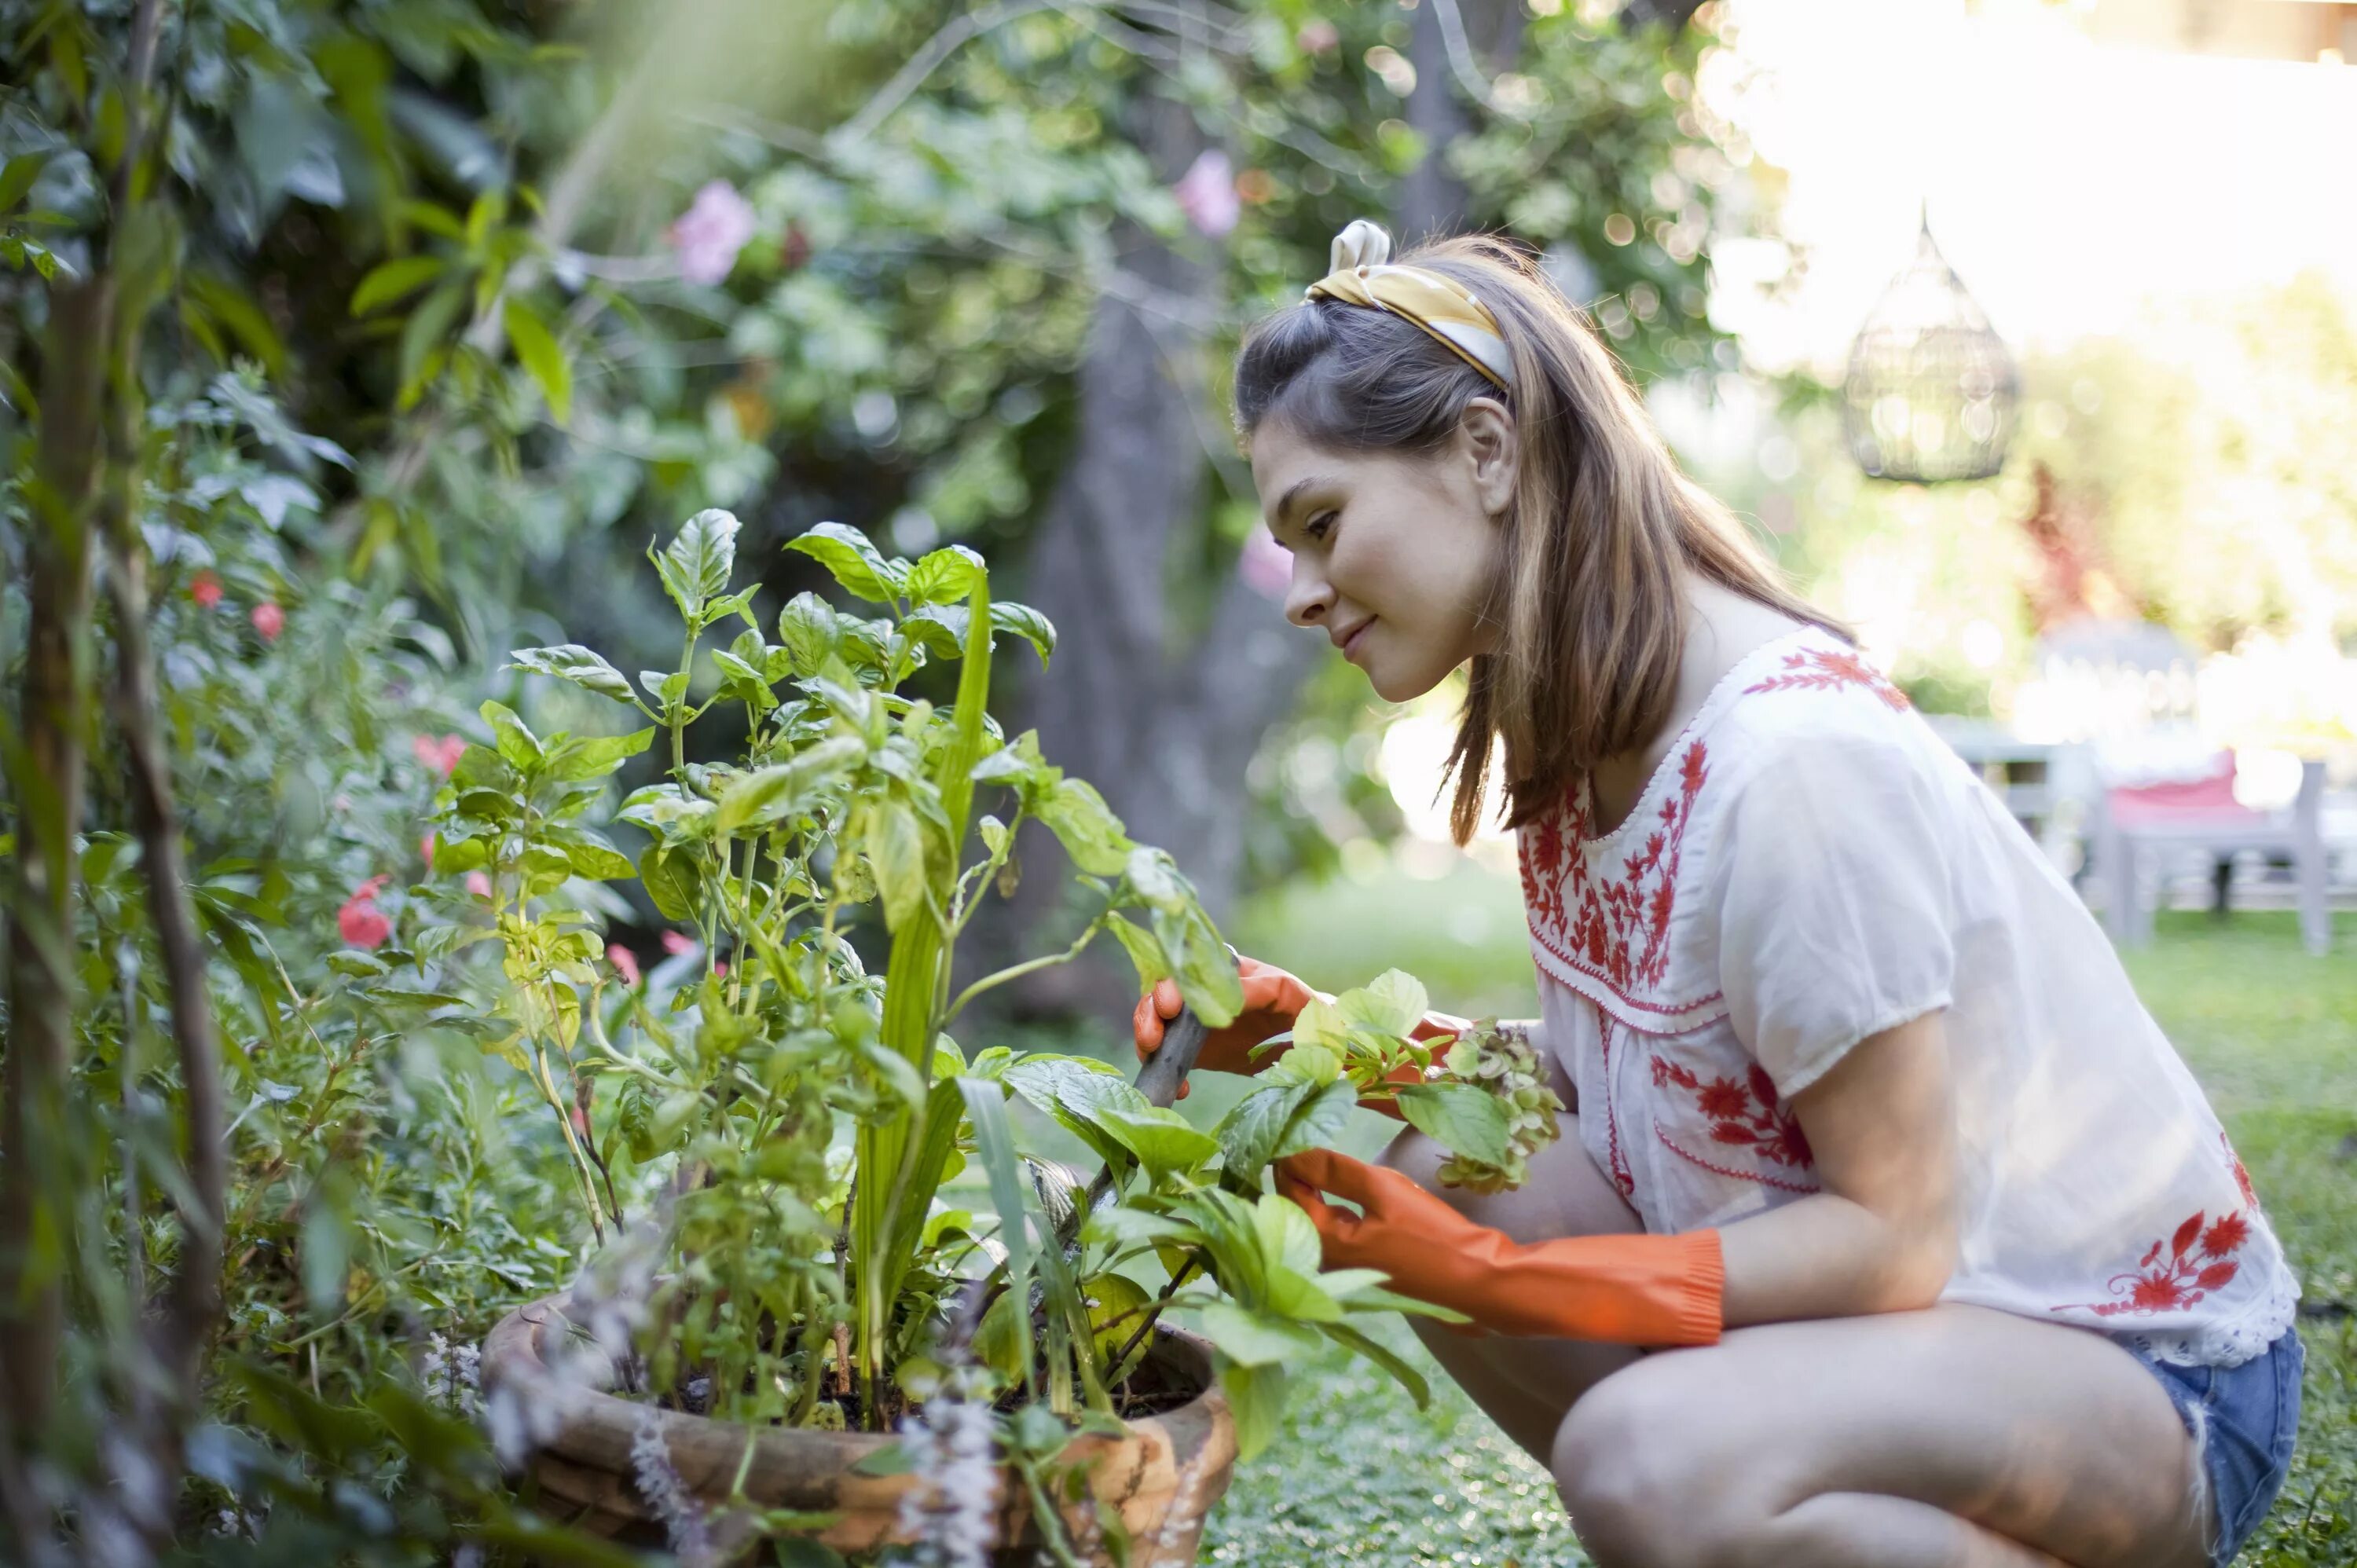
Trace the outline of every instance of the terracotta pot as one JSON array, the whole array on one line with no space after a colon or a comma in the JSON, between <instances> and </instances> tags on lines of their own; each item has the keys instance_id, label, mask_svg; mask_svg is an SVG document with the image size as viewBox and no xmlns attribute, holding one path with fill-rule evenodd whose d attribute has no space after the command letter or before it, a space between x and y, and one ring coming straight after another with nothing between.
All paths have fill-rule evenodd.
<instances>
[{"instance_id":1,"label":"terracotta pot","mask_svg":"<svg viewBox=\"0 0 2357 1568\"><path fill-rule=\"evenodd\" d=\"M532 1408L535 1430L549 1433L527 1465L554 1513L602 1535L662 1545L662 1527L634 1485L630 1446L650 1412L660 1423L672 1462L692 1493L711 1505L726 1498L745 1455L747 1426L658 1408L553 1375L543 1348L565 1332L568 1292L522 1306L496 1326L482 1348L481 1370L487 1396L507 1387ZM1179 1330L1159 1329L1146 1357L1176 1382L1199 1391L1178 1409L1128 1423L1122 1439L1083 1436L1066 1451L1065 1461L1086 1463L1096 1509L1117 1514L1133 1539L1133 1568L1194 1563L1206 1513L1227 1489L1236 1453L1232 1413L1215 1380L1210 1342ZM894 1441L888 1434L770 1426L758 1432L743 1489L762 1507L839 1513L839 1520L815 1538L838 1552L857 1552L911 1540L898 1528L900 1498L917 1481L910 1475L866 1476L852 1467ZM1001 1467L998 1542L1004 1563L1029 1564L1036 1542L1026 1490ZM1085 1502L1065 1506L1067 1530L1077 1541L1092 1537Z\"/></svg>"}]
</instances>

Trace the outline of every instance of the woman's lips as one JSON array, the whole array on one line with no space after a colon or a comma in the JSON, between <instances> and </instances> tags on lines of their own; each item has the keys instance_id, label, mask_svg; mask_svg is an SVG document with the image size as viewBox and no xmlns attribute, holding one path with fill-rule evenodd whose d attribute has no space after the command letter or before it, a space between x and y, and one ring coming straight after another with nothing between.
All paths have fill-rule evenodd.
<instances>
[{"instance_id":1,"label":"woman's lips","mask_svg":"<svg viewBox=\"0 0 2357 1568\"><path fill-rule=\"evenodd\" d=\"M1370 617L1345 642L1341 650L1347 660L1354 660L1356 649L1360 646L1367 631L1374 623L1375 618Z\"/></svg>"}]
</instances>

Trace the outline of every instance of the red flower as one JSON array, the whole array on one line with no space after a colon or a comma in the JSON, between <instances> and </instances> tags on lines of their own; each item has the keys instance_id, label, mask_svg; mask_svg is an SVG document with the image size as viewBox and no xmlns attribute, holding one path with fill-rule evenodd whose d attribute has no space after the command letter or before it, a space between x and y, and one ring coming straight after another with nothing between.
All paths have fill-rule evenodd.
<instances>
[{"instance_id":1,"label":"red flower","mask_svg":"<svg viewBox=\"0 0 2357 1568\"><path fill-rule=\"evenodd\" d=\"M2238 1249L2247 1238L2249 1231L2247 1221L2239 1213L2230 1213L2212 1224L2202 1237L2201 1243L2204 1251L2213 1256L2222 1256Z\"/></svg>"},{"instance_id":2,"label":"red flower","mask_svg":"<svg viewBox=\"0 0 2357 1568\"><path fill-rule=\"evenodd\" d=\"M283 631L285 624L285 612L281 607L271 601L264 601L253 607L250 618L253 625L265 641L274 642Z\"/></svg>"},{"instance_id":3,"label":"red flower","mask_svg":"<svg viewBox=\"0 0 2357 1568\"><path fill-rule=\"evenodd\" d=\"M697 945L694 940L675 930L667 930L662 933L661 940L665 951L673 957L694 950Z\"/></svg>"},{"instance_id":4,"label":"red flower","mask_svg":"<svg viewBox=\"0 0 2357 1568\"><path fill-rule=\"evenodd\" d=\"M422 765L447 779L454 771L468 745L463 737L452 733L437 738L421 735L413 737L413 753Z\"/></svg>"},{"instance_id":5,"label":"red flower","mask_svg":"<svg viewBox=\"0 0 2357 1568\"><path fill-rule=\"evenodd\" d=\"M464 882L465 890L469 894L487 900L492 897L493 892L490 881L483 872L479 870L468 873Z\"/></svg>"},{"instance_id":6,"label":"red flower","mask_svg":"<svg viewBox=\"0 0 2357 1568\"><path fill-rule=\"evenodd\" d=\"M430 832L422 836L419 846L422 857L430 870L436 844L436 835Z\"/></svg>"},{"instance_id":7,"label":"red flower","mask_svg":"<svg viewBox=\"0 0 2357 1568\"><path fill-rule=\"evenodd\" d=\"M188 591L191 598L202 608L210 610L218 606L223 596L223 585L219 576L210 569L199 572L192 580Z\"/></svg>"},{"instance_id":8,"label":"red flower","mask_svg":"<svg viewBox=\"0 0 2357 1568\"><path fill-rule=\"evenodd\" d=\"M1719 1078L1702 1089L1697 1097L1698 1107L1705 1115L1715 1120L1738 1120L1747 1117L1749 1112L1749 1097L1746 1090L1729 1079Z\"/></svg>"},{"instance_id":9,"label":"red flower","mask_svg":"<svg viewBox=\"0 0 2357 1568\"><path fill-rule=\"evenodd\" d=\"M633 952L623 944L614 943L608 946L606 957L626 984L635 987L641 983L641 971Z\"/></svg>"},{"instance_id":10,"label":"red flower","mask_svg":"<svg viewBox=\"0 0 2357 1568\"><path fill-rule=\"evenodd\" d=\"M392 924L373 902L374 897L389 879L387 875L377 875L360 885L338 912L338 928L342 940L350 946L371 950L382 944L391 937Z\"/></svg>"}]
</instances>

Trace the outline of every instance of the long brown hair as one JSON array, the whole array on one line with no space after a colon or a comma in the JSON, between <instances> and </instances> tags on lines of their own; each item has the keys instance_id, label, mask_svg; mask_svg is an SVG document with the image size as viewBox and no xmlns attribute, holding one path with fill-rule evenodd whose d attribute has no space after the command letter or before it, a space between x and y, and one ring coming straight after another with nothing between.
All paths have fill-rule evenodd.
<instances>
[{"instance_id":1,"label":"long brown hair","mask_svg":"<svg viewBox=\"0 0 2357 1568\"><path fill-rule=\"evenodd\" d=\"M1236 363L1235 421L1243 439L1274 417L1313 444L1339 451L1390 449L1429 455L1451 437L1473 397L1502 398L1516 420L1520 459L1497 572L1480 614L1502 628L1496 652L1474 657L1458 733L1447 768L1457 778L1450 825L1460 846L1476 832L1495 738L1501 740L1510 829L1553 805L1587 768L1652 740L1668 717L1687 628L1675 571L1681 564L1724 587L1855 641L1848 628L1798 597L1733 513L1682 474L1615 358L1552 282L1523 252L1498 240L1470 235L1426 242L1394 259L1446 274L1468 287L1497 317L1513 362L1513 390L1509 395L1411 322L1382 311L1325 299L1295 305L1264 318L1246 334Z\"/></svg>"}]
</instances>

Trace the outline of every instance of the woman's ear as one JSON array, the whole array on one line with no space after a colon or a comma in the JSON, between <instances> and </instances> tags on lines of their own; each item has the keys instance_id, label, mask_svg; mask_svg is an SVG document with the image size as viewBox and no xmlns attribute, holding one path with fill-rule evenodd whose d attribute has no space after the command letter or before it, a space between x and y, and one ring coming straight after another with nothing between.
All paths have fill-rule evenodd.
<instances>
[{"instance_id":1,"label":"woman's ear","mask_svg":"<svg viewBox=\"0 0 2357 1568\"><path fill-rule=\"evenodd\" d=\"M1471 464L1473 480L1482 510L1494 517L1503 515L1512 506L1518 467L1518 435L1513 418L1501 403L1485 396L1469 401L1460 420L1458 435L1464 455Z\"/></svg>"}]
</instances>

